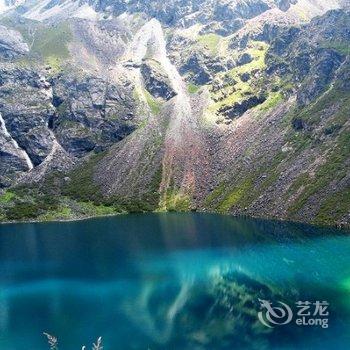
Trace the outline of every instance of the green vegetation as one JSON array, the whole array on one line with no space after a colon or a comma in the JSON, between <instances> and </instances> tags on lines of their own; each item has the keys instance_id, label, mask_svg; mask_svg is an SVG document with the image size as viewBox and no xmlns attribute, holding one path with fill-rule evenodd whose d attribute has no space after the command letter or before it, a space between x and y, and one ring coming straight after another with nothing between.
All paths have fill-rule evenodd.
<instances>
[{"instance_id":1,"label":"green vegetation","mask_svg":"<svg viewBox=\"0 0 350 350\"><path fill-rule=\"evenodd\" d=\"M17 203L12 207L8 208L6 211L6 216L8 220L13 220L32 219L37 218L40 212L40 208L39 205L30 203Z\"/></svg>"},{"instance_id":2,"label":"green vegetation","mask_svg":"<svg viewBox=\"0 0 350 350\"><path fill-rule=\"evenodd\" d=\"M318 123L321 119L322 115L327 108L333 108L339 106L339 110L334 113L334 117L330 123L334 124L334 122L340 123L344 123L347 119L350 111L350 96L349 92L340 87L336 86L329 90L323 95L313 103L308 106L302 110L294 112L294 118L299 118L305 121L310 125Z\"/></svg>"},{"instance_id":3,"label":"green vegetation","mask_svg":"<svg viewBox=\"0 0 350 350\"><path fill-rule=\"evenodd\" d=\"M192 83L189 83L188 86L188 91L190 94L194 94L198 92L200 88L200 86L198 86Z\"/></svg>"},{"instance_id":4,"label":"green vegetation","mask_svg":"<svg viewBox=\"0 0 350 350\"><path fill-rule=\"evenodd\" d=\"M345 124L350 113L350 93L340 87L334 86L313 103L302 109L298 108L293 109L285 116L284 121L285 127L290 129L286 139L293 147L295 154L299 154L306 149L315 146L323 147L319 143L320 139L327 135L333 134L334 137L339 133L341 126ZM291 123L296 120L300 120L298 121L308 126L307 130L300 130L296 132L291 126ZM324 126L323 128L317 128L321 121ZM331 116L328 114L330 110L332 110ZM316 130L313 132L310 130Z\"/></svg>"},{"instance_id":5,"label":"green vegetation","mask_svg":"<svg viewBox=\"0 0 350 350\"><path fill-rule=\"evenodd\" d=\"M294 181L289 188L287 192L288 197L293 194L296 193L304 186L310 181L310 175L307 173L301 173Z\"/></svg>"},{"instance_id":6,"label":"green vegetation","mask_svg":"<svg viewBox=\"0 0 350 350\"><path fill-rule=\"evenodd\" d=\"M165 211L165 210L169 211L186 212L191 210L191 200L189 195L181 193L180 191L172 190L168 190L165 198L161 204L160 206L161 210Z\"/></svg>"},{"instance_id":7,"label":"green vegetation","mask_svg":"<svg viewBox=\"0 0 350 350\"><path fill-rule=\"evenodd\" d=\"M11 202L16 196L13 192L9 191L4 191L6 192L1 195L0 196L0 205L2 202L2 204Z\"/></svg>"},{"instance_id":8,"label":"green vegetation","mask_svg":"<svg viewBox=\"0 0 350 350\"><path fill-rule=\"evenodd\" d=\"M92 201L98 203L100 203L103 197L100 188L93 180L94 169L96 165L105 155L105 153L101 153L93 156L86 162L68 174L70 181L62 188L63 195L70 197L79 201L89 202Z\"/></svg>"},{"instance_id":9,"label":"green vegetation","mask_svg":"<svg viewBox=\"0 0 350 350\"><path fill-rule=\"evenodd\" d=\"M81 202L68 197L64 197L58 194L45 194L34 188L18 188L13 190L16 191L16 196L15 200L2 207L1 217L1 221L36 220L42 221L63 220L75 219L81 217L98 216L115 215L124 211L116 205L95 204L94 202ZM45 191L45 189L41 187L40 191Z\"/></svg>"},{"instance_id":10,"label":"green vegetation","mask_svg":"<svg viewBox=\"0 0 350 350\"><path fill-rule=\"evenodd\" d=\"M159 167L152 177L151 181L147 187L148 188L148 192L144 194L143 194L142 198L144 202L148 204L149 210L150 211L152 211L158 208L160 196L159 191L160 184L162 179L162 166L159 166Z\"/></svg>"},{"instance_id":11,"label":"green vegetation","mask_svg":"<svg viewBox=\"0 0 350 350\"><path fill-rule=\"evenodd\" d=\"M15 187L0 196L0 221L35 220L45 221L56 220L66 220L94 216L105 216L128 212L128 213L153 211L158 208L159 200L159 186L162 176L162 168L160 167L154 174L147 188L147 192L136 195L126 198L114 196L108 197L103 194L99 186L94 180L94 170L98 163L105 155L105 153L101 153L93 156L87 161L75 168L67 174L59 173L53 173L39 186ZM179 207L184 206L178 200L174 200L172 204Z\"/></svg>"},{"instance_id":12,"label":"green vegetation","mask_svg":"<svg viewBox=\"0 0 350 350\"><path fill-rule=\"evenodd\" d=\"M350 188L346 188L346 189L332 194L325 199L322 203L319 211L314 221L315 224L326 224L330 225L334 223L334 221L344 216L350 212Z\"/></svg>"},{"instance_id":13,"label":"green vegetation","mask_svg":"<svg viewBox=\"0 0 350 350\"><path fill-rule=\"evenodd\" d=\"M252 181L249 179L242 182L237 186L230 190L230 191L224 198L217 208L219 212L228 212L233 206L237 205L242 198L251 190L252 186Z\"/></svg>"},{"instance_id":14,"label":"green vegetation","mask_svg":"<svg viewBox=\"0 0 350 350\"><path fill-rule=\"evenodd\" d=\"M262 111L265 112L277 106L283 99L283 97L281 93L279 92L271 92L265 102L261 104L258 108Z\"/></svg>"},{"instance_id":15,"label":"green vegetation","mask_svg":"<svg viewBox=\"0 0 350 350\"><path fill-rule=\"evenodd\" d=\"M57 73L61 71L62 63L62 59L58 57L52 56L50 56L46 58L45 61L46 64L51 67L51 73Z\"/></svg>"},{"instance_id":16,"label":"green vegetation","mask_svg":"<svg viewBox=\"0 0 350 350\"><path fill-rule=\"evenodd\" d=\"M240 74L246 73L250 73L255 70L263 70L266 66L265 59L267 51L269 46L265 42L255 41L251 41L248 46L248 49L244 52L249 54L253 59L251 62L234 68L231 71L231 76L235 77Z\"/></svg>"},{"instance_id":17,"label":"green vegetation","mask_svg":"<svg viewBox=\"0 0 350 350\"><path fill-rule=\"evenodd\" d=\"M87 162L76 168L67 175L70 180L61 188L61 194L78 202L80 209L83 215L108 215L123 212L141 212L152 211L156 209L159 201L159 195L158 190L161 179L161 168L156 171L148 187L148 192L132 197L125 198L113 196L107 197L102 193L99 185L94 180L94 170L97 164L105 155L105 153L101 153L94 156Z\"/></svg>"},{"instance_id":18,"label":"green vegetation","mask_svg":"<svg viewBox=\"0 0 350 350\"><path fill-rule=\"evenodd\" d=\"M334 42L328 41L330 42L325 42L322 46L323 48L332 49L333 49L339 53L345 55L350 55L350 47L348 43L342 42Z\"/></svg>"},{"instance_id":19,"label":"green vegetation","mask_svg":"<svg viewBox=\"0 0 350 350\"><path fill-rule=\"evenodd\" d=\"M315 194L320 190L326 187L330 182L336 178L341 179L346 175L347 169L345 160L349 157L350 151L350 139L348 130L344 130L337 138L337 144L333 151L328 155L325 163L318 167L313 178L311 179L305 184L304 189L297 199L289 209L289 212L292 217L302 209L310 197ZM325 206L322 211L321 217L325 217L325 210L328 206ZM296 180L300 182L300 179Z\"/></svg>"},{"instance_id":20,"label":"green vegetation","mask_svg":"<svg viewBox=\"0 0 350 350\"><path fill-rule=\"evenodd\" d=\"M209 207L214 203L224 194L227 184L223 182L224 183L219 184L206 198L204 202L205 206L208 207Z\"/></svg>"},{"instance_id":21,"label":"green vegetation","mask_svg":"<svg viewBox=\"0 0 350 350\"><path fill-rule=\"evenodd\" d=\"M227 190L229 184L221 183L205 200L205 208L226 212L235 207L242 209L247 207L263 193L277 182L281 174L280 165L290 157L298 157L305 149L316 147L321 150L330 142L335 143L330 152L326 153L312 176L307 172L300 174L291 185L285 195L286 199L293 196L294 201L289 208L288 215L290 219L298 219L300 213L312 196L331 191L324 200L314 221L317 224L331 224L345 215L350 209L349 188L333 193L330 184L334 181L339 181L345 177L347 173L346 162L350 153L350 132L346 124L350 111L350 97L348 92L336 84L333 88L328 91L312 104L302 109L291 110L282 122L282 126L287 130L286 141L291 147L292 152L281 152L275 156L272 162L262 166L249 175L250 180L246 180L234 186ZM280 92L273 92L264 104L258 106L260 110L270 109L277 105L283 97ZM297 131L290 126L295 118L300 118L308 127ZM243 173L238 178L244 179ZM318 127L322 120L322 128ZM331 139L326 137L332 135Z\"/></svg>"},{"instance_id":22,"label":"green vegetation","mask_svg":"<svg viewBox=\"0 0 350 350\"><path fill-rule=\"evenodd\" d=\"M60 69L63 60L69 58L68 44L72 39L72 34L69 25L65 21L60 23L49 27L45 26L40 27L35 33L32 48L32 52L40 54L44 59L46 63L52 65L52 69Z\"/></svg>"},{"instance_id":23,"label":"green vegetation","mask_svg":"<svg viewBox=\"0 0 350 350\"><path fill-rule=\"evenodd\" d=\"M253 171L252 169L250 173L244 173L238 174L239 178L234 186L230 186L228 182L222 183L210 194L209 194L205 200L205 207L214 210L221 212L227 212L234 207L241 209L248 207L267 189L275 184L280 175L279 165L282 163L286 155L282 152L280 152L272 158L269 161Z\"/></svg>"},{"instance_id":24,"label":"green vegetation","mask_svg":"<svg viewBox=\"0 0 350 350\"><path fill-rule=\"evenodd\" d=\"M231 81L231 83L227 83L225 86L214 93L212 93L212 97L215 102L209 107L209 111L213 113L225 106L231 106L245 99L247 96L260 93L262 82L256 79L249 79L246 81L241 80L243 74L251 76L257 72L266 68L265 59L266 53L268 49L268 45L266 43L257 41L251 41L248 46L247 50L241 53L248 53L252 58L252 62L235 67L228 72L222 75L218 75L218 78L224 81ZM279 103L277 93L271 95L271 99L265 104L266 108L270 108L269 103L272 105Z\"/></svg>"},{"instance_id":25,"label":"green vegetation","mask_svg":"<svg viewBox=\"0 0 350 350\"><path fill-rule=\"evenodd\" d=\"M294 110L288 118L289 122L298 119L307 125L313 132L306 130L302 130L298 132L291 130L289 140L295 149L294 154L295 156L307 148L315 146L322 148L323 144L318 141L326 135L332 134L336 144L332 147L332 151L326 154L323 162L316 169L315 173L311 176L307 173L301 174L291 185L287 193L288 197L294 194L298 195L296 201L289 207L289 214L292 219L296 217L312 196L325 190L333 180L341 180L346 174L346 162L350 153L350 133L347 127L341 128L347 121L350 111L350 96L348 92L340 87L336 84L312 104L301 110ZM340 213L342 209L347 207L347 202L344 198L344 206L340 205L337 209L331 210L332 206L335 202L333 195L329 195L324 203L322 203L320 211L315 219L315 223L331 223L330 216L333 216L333 223L336 218L336 213ZM322 119L323 128L317 128ZM329 109L333 112L327 115Z\"/></svg>"},{"instance_id":26,"label":"green vegetation","mask_svg":"<svg viewBox=\"0 0 350 350\"><path fill-rule=\"evenodd\" d=\"M84 213L86 215L93 216L91 215L102 216L112 215L120 212L119 208L116 208L112 206L102 205L96 205L92 202L78 202L80 208Z\"/></svg>"},{"instance_id":27,"label":"green vegetation","mask_svg":"<svg viewBox=\"0 0 350 350\"><path fill-rule=\"evenodd\" d=\"M238 80L234 84L227 87L222 90L227 92L224 93L226 97L217 99L218 101L211 105L208 109L212 112L215 112L221 108L225 106L231 106L238 102L242 101L245 97L252 94L253 90L249 83L241 81L239 77ZM216 100L216 94L213 94L213 96ZM218 92L221 94L223 91Z\"/></svg>"},{"instance_id":28,"label":"green vegetation","mask_svg":"<svg viewBox=\"0 0 350 350\"><path fill-rule=\"evenodd\" d=\"M97 162L104 154L94 155L88 162L74 170L66 176L64 174L56 173L51 174L40 186L15 187L10 192L6 192L3 196L6 200L6 204L2 203L2 208L5 212L1 220L26 220L30 219L43 221L50 220L63 220L86 216L94 216L115 214L121 212L121 209L112 203L109 205L102 204L103 197L98 186L93 181L93 169ZM64 179L70 178L68 182Z\"/></svg>"},{"instance_id":29,"label":"green vegetation","mask_svg":"<svg viewBox=\"0 0 350 350\"><path fill-rule=\"evenodd\" d=\"M145 98L146 96L147 103L152 113L152 114L157 115L160 113L162 104L158 101L146 90L144 90Z\"/></svg>"},{"instance_id":30,"label":"green vegetation","mask_svg":"<svg viewBox=\"0 0 350 350\"><path fill-rule=\"evenodd\" d=\"M204 46L204 47L210 51L212 55L213 55L217 54L218 48L219 43L222 37L216 34L212 33L208 34L198 36L198 42Z\"/></svg>"},{"instance_id":31,"label":"green vegetation","mask_svg":"<svg viewBox=\"0 0 350 350\"><path fill-rule=\"evenodd\" d=\"M37 56L41 57L45 64L50 65L52 74L61 71L63 63L70 57L68 46L69 42L71 42L73 38L69 23L65 22L50 25L39 23L35 21L27 20L24 24L16 19L4 18L0 22L9 27L18 31L22 34L24 41L31 47L30 56L24 58L20 58L17 63L22 66L37 64Z\"/></svg>"},{"instance_id":32,"label":"green vegetation","mask_svg":"<svg viewBox=\"0 0 350 350\"><path fill-rule=\"evenodd\" d=\"M50 210L43 214L37 217L38 220L43 221L64 220L68 220L72 218L73 216L73 214L71 208L62 206L60 206L55 210Z\"/></svg>"},{"instance_id":33,"label":"green vegetation","mask_svg":"<svg viewBox=\"0 0 350 350\"><path fill-rule=\"evenodd\" d=\"M4 220L13 220L36 219L40 215L48 211L52 211L57 209L58 202L56 197L54 197L42 194L34 196L35 190L21 188L17 188L12 191L15 192L15 196L13 200L3 207L5 214Z\"/></svg>"},{"instance_id":34,"label":"green vegetation","mask_svg":"<svg viewBox=\"0 0 350 350\"><path fill-rule=\"evenodd\" d=\"M129 197L127 198L112 198L111 201L115 202L114 206L116 205L120 207L122 211L129 213L139 213L153 211L153 207L143 199L139 198L135 198Z\"/></svg>"}]
</instances>

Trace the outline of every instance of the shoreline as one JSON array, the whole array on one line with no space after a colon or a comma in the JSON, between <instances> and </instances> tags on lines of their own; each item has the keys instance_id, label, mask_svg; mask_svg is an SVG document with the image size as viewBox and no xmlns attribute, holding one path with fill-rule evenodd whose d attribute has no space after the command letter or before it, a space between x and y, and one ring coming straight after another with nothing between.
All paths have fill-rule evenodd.
<instances>
[{"instance_id":1,"label":"shoreline","mask_svg":"<svg viewBox=\"0 0 350 350\"><path fill-rule=\"evenodd\" d=\"M128 212L115 213L111 214L101 215L92 215L80 217L76 217L67 219L43 220L36 220L10 221L6 221L0 222L0 228L2 224L3 225L24 224L47 223L63 223L76 222L95 219L112 217L116 217L121 215L144 214L171 213L184 214L193 213L197 213L215 215L231 216L233 218L242 218L259 220L268 221L273 221L286 224L294 224L305 225L322 228L333 228L333 229L349 231L350 229L350 224L344 225L328 224L316 224L310 223L303 221L295 221L282 218L270 217L263 217L259 216L227 213L222 213L211 211L200 210L198 211L161 211L139 212L132 213Z\"/></svg>"},{"instance_id":2,"label":"shoreline","mask_svg":"<svg viewBox=\"0 0 350 350\"><path fill-rule=\"evenodd\" d=\"M71 218L67 219L63 219L45 220L37 220L33 219L33 220L13 221L6 221L0 222L0 225L3 225L8 224L6 225L15 224L20 224L41 223L52 223L77 222L91 219L108 217L112 217L116 216L130 214L127 212L123 213L119 213L102 215L92 215L80 217Z\"/></svg>"}]
</instances>

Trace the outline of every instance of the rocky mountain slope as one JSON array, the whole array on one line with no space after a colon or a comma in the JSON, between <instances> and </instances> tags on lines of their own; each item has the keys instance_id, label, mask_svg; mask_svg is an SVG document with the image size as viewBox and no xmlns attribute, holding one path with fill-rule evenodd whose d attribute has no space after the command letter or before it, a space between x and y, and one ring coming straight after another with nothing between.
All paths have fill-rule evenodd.
<instances>
[{"instance_id":1,"label":"rocky mountain slope","mask_svg":"<svg viewBox=\"0 0 350 350\"><path fill-rule=\"evenodd\" d=\"M346 1L300 0L223 0L123 1L8 1L0 6L0 220L36 219L45 220L109 214L126 211L169 210L200 210L293 220L319 224L350 225L349 167L350 15Z\"/></svg>"}]
</instances>

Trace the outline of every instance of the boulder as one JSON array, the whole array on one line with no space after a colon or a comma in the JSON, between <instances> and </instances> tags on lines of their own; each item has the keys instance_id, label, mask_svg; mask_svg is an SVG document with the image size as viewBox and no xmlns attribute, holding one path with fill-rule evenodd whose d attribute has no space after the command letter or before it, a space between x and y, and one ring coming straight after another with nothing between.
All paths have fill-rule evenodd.
<instances>
[{"instance_id":1,"label":"boulder","mask_svg":"<svg viewBox=\"0 0 350 350\"><path fill-rule=\"evenodd\" d=\"M253 60L252 56L248 53L245 53L243 54L239 57L237 61L237 65L239 65L239 66L247 64L253 61Z\"/></svg>"},{"instance_id":2,"label":"boulder","mask_svg":"<svg viewBox=\"0 0 350 350\"><path fill-rule=\"evenodd\" d=\"M245 113L248 110L262 103L266 100L266 96L253 96L240 102L235 103L233 106L226 106L219 109L219 113L226 117L226 118L233 119L239 117Z\"/></svg>"},{"instance_id":3,"label":"boulder","mask_svg":"<svg viewBox=\"0 0 350 350\"><path fill-rule=\"evenodd\" d=\"M169 100L176 95L176 93L170 82L168 75L164 71L161 66L158 62L152 59L147 59L149 60L145 60L141 66L141 73L145 82L145 86L149 93L156 98L161 98L165 100Z\"/></svg>"}]
</instances>

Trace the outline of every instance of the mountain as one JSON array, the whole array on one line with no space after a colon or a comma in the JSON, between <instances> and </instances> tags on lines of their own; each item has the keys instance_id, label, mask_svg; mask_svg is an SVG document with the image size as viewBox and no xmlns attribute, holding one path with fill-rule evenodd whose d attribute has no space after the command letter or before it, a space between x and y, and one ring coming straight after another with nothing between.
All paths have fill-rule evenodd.
<instances>
[{"instance_id":1,"label":"mountain","mask_svg":"<svg viewBox=\"0 0 350 350\"><path fill-rule=\"evenodd\" d=\"M350 224L350 136L349 132L350 62L350 13L347 1L298 0L179 0L146 2L141 0L99 1L3 1L0 6L0 219L4 221L30 219L64 219L121 212L164 210L199 210L344 226Z\"/></svg>"}]
</instances>

